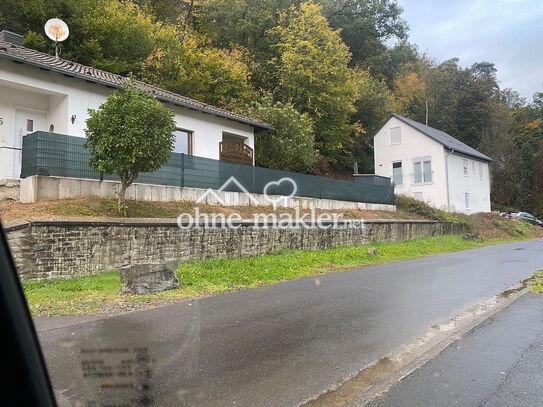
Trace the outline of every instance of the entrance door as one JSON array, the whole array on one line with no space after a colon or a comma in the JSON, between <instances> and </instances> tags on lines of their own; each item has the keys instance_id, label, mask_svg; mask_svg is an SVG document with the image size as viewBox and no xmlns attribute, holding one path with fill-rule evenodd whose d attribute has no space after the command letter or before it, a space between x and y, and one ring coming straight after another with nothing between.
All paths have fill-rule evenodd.
<instances>
[{"instance_id":1,"label":"entrance door","mask_svg":"<svg viewBox=\"0 0 543 407\"><path fill-rule=\"evenodd\" d=\"M22 158L22 140L25 135L41 130L45 130L46 117L45 113L34 111L17 109L15 113L15 131L13 147L16 149L13 152L13 178L20 178Z\"/></svg>"}]
</instances>

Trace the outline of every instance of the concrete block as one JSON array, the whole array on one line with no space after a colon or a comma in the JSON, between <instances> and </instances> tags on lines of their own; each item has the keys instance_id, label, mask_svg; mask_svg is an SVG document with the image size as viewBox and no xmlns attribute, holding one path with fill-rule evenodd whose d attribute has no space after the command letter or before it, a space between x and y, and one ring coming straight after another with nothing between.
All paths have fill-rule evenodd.
<instances>
[{"instance_id":1,"label":"concrete block","mask_svg":"<svg viewBox=\"0 0 543 407\"><path fill-rule=\"evenodd\" d=\"M82 179L80 183L80 196L83 197L100 197L100 182L96 182L95 180L90 180Z\"/></svg>"},{"instance_id":2,"label":"concrete block","mask_svg":"<svg viewBox=\"0 0 543 407\"><path fill-rule=\"evenodd\" d=\"M20 193L19 198L22 203L31 203L38 202L36 194L37 190L36 183L37 185L37 176L32 176L21 179L20 188Z\"/></svg>"},{"instance_id":3,"label":"concrete block","mask_svg":"<svg viewBox=\"0 0 543 407\"><path fill-rule=\"evenodd\" d=\"M72 199L81 197L81 182L84 181L80 179L68 178L58 178L58 199Z\"/></svg>"},{"instance_id":4,"label":"concrete block","mask_svg":"<svg viewBox=\"0 0 543 407\"><path fill-rule=\"evenodd\" d=\"M135 184L136 190L136 197L135 199L139 201L152 201L153 196L152 193L152 186L147 184Z\"/></svg>"},{"instance_id":5,"label":"concrete block","mask_svg":"<svg viewBox=\"0 0 543 407\"><path fill-rule=\"evenodd\" d=\"M100 198L107 199L117 199L117 183L109 181L98 181L100 190L99 194Z\"/></svg>"},{"instance_id":6,"label":"concrete block","mask_svg":"<svg viewBox=\"0 0 543 407\"><path fill-rule=\"evenodd\" d=\"M59 200L59 190L60 178L55 177L41 176L37 176L35 187L36 187L36 192L37 200L40 201Z\"/></svg>"},{"instance_id":7,"label":"concrete block","mask_svg":"<svg viewBox=\"0 0 543 407\"><path fill-rule=\"evenodd\" d=\"M125 193L125 199L130 200L135 200L136 198L136 186L133 184L127 188L127 189Z\"/></svg>"}]
</instances>

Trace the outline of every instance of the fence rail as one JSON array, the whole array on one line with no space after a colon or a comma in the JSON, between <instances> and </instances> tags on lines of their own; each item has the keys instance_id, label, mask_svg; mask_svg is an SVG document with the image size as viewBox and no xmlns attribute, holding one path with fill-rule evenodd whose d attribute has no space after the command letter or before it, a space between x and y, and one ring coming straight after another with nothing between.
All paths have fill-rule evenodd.
<instances>
[{"instance_id":1,"label":"fence rail","mask_svg":"<svg viewBox=\"0 0 543 407\"><path fill-rule=\"evenodd\" d=\"M383 204L394 204L394 188L390 186L367 184L291 172L233 163L176 153L170 153L170 158L157 172L141 174L135 182L170 186L219 189L232 176L251 193L262 193L266 184L288 177L297 184L296 196ZM118 180L116 175L102 174L92 169L88 163L90 153L84 146L84 138L44 132L35 132L23 137L21 178L36 175L42 175L91 179ZM291 195L293 187L291 183L283 182L269 186L267 193L277 195ZM231 183L223 189L230 191L241 191L235 184Z\"/></svg>"}]
</instances>

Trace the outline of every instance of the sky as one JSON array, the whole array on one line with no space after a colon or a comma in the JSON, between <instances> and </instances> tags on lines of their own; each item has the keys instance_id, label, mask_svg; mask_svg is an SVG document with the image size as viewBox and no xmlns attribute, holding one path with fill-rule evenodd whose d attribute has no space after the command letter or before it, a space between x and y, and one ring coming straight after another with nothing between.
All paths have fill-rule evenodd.
<instances>
[{"instance_id":1,"label":"sky","mask_svg":"<svg viewBox=\"0 0 543 407\"><path fill-rule=\"evenodd\" d=\"M501 88L512 88L530 100L535 92L543 92L543 0L397 0L404 10L404 16L410 27L410 42L417 44L420 50L439 62L455 57L459 57L461 66L469 66L474 63L484 61L493 62L498 70L497 74Z\"/></svg>"}]
</instances>

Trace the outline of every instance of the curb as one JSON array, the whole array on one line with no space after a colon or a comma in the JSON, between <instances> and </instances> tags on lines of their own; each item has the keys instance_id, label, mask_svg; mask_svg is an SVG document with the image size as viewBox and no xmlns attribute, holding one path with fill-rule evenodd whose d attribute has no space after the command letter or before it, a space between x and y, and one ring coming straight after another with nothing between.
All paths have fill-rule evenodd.
<instances>
[{"instance_id":1,"label":"curb","mask_svg":"<svg viewBox=\"0 0 543 407\"><path fill-rule=\"evenodd\" d=\"M362 407L378 398L391 387L435 357L456 340L500 312L520 297L530 291L529 283L530 277L496 295L478 302L443 323L431 326L426 332L367 366L354 375L344 380L341 384L301 404L305 407L323 407L327 406L342 407Z\"/></svg>"}]
</instances>

